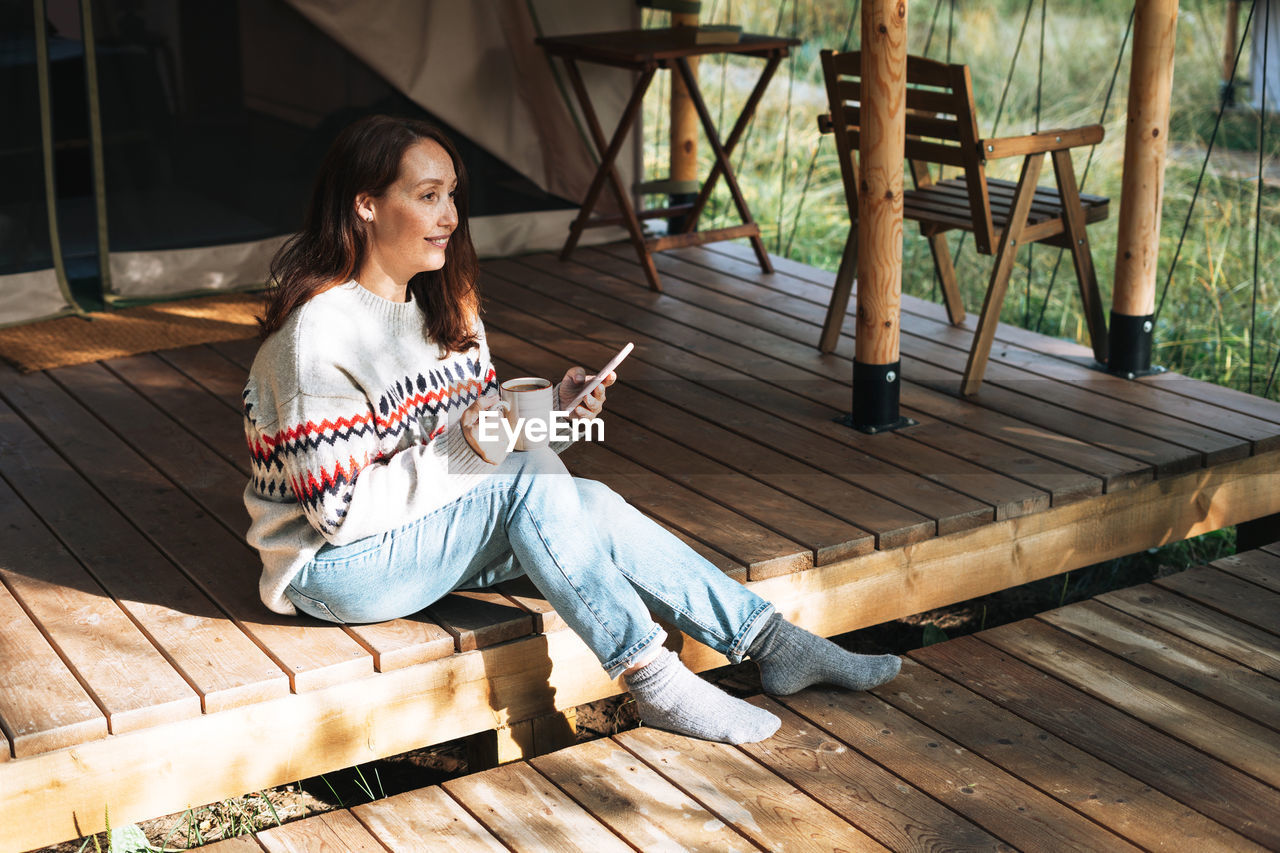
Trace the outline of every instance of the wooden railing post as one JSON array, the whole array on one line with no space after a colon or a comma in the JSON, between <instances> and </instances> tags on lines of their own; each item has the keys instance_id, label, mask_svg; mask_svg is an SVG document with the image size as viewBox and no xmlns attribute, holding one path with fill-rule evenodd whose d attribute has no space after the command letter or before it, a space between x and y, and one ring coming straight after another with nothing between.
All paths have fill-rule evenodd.
<instances>
[{"instance_id":1,"label":"wooden railing post","mask_svg":"<svg viewBox=\"0 0 1280 853\"><path fill-rule=\"evenodd\" d=\"M669 181L674 182L689 182L696 187L698 183L698 161L697 142L699 130L699 118L681 74L672 72L671 79L669 153ZM672 27L686 26L695 27L699 24L699 13L673 12L671 18ZM669 204L674 206L693 203L697 196L697 190L689 192L674 192L669 194ZM689 57L687 61L695 78L698 71L698 57ZM682 220L672 220L672 232L684 231Z\"/></svg>"},{"instance_id":2,"label":"wooden railing post","mask_svg":"<svg viewBox=\"0 0 1280 853\"><path fill-rule=\"evenodd\" d=\"M1222 81L1220 89L1220 97L1221 103L1228 107L1235 105L1235 92L1233 74L1235 67L1235 56L1239 39L1238 25L1240 6L1239 0L1230 0L1227 4L1223 53L1223 64Z\"/></svg>"},{"instance_id":3,"label":"wooden railing post","mask_svg":"<svg viewBox=\"0 0 1280 853\"><path fill-rule=\"evenodd\" d=\"M856 324L852 425L864 431L876 432L904 425L899 413L900 366L899 353L903 234L907 0L865 0L862 9L862 134L860 143L861 183L859 195Z\"/></svg>"},{"instance_id":4,"label":"wooden railing post","mask_svg":"<svg viewBox=\"0 0 1280 853\"><path fill-rule=\"evenodd\" d=\"M1128 100L1128 110L1109 347L1109 372L1132 377L1150 371L1162 200L1178 6L1177 0L1137 0Z\"/></svg>"}]
</instances>

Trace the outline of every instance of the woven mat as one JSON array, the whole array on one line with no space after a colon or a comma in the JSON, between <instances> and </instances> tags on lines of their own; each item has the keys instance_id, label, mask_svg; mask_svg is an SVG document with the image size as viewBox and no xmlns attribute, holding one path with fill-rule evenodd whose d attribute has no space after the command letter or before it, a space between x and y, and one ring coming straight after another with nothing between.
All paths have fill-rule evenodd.
<instances>
[{"instance_id":1,"label":"woven mat","mask_svg":"<svg viewBox=\"0 0 1280 853\"><path fill-rule=\"evenodd\" d=\"M70 316L0 330L0 358L24 372L28 372L210 342L249 338L257 334L256 316L263 311L263 294L226 294L90 314L88 319Z\"/></svg>"}]
</instances>

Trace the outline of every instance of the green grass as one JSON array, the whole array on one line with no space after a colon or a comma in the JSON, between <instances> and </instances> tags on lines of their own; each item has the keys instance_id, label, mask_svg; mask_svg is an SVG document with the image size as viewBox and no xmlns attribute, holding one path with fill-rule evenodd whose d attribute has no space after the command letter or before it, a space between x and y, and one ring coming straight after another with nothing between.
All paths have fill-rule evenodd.
<instances>
[{"instance_id":1,"label":"green grass","mask_svg":"<svg viewBox=\"0 0 1280 853\"><path fill-rule=\"evenodd\" d=\"M1223 7L1203 1L1184 3L1179 19L1169 137L1175 145L1167 166L1156 293L1167 292L1157 321L1155 362L1192 377L1260 393L1280 349L1280 296L1272 270L1280 260L1280 189L1266 186L1259 204L1256 171L1259 117L1245 107L1226 113L1214 151L1237 151L1236 162L1253 165L1243 174L1208 171L1189 221L1187 214L1217 111L1224 21ZM1086 191L1111 197L1113 215L1088 231L1105 306L1110 304L1120 199L1129 60L1126 47L1106 115L1102 108L1128 22L1130 5L1119 0L1075 0L1046 4L1044 26L1044 77L1039 79L1041 6L1002 0L990 3L957 3L950 59L971 66L981 133L1018 134L1042 128L1104 123L1107 137L1094 153L1078 151L1075 165ZM817 267L835 270L848 227L848 216L831 139L820 139L814 116L826 110L818 51L844 45L852 6L844 0L714 0L704 3L704 20L740 24L746 31L794 34L804 42L780 68L734 161L745 196L771 250ZM1001 320L1083 342L1085 331L1071 263L1055 249L1038 246L1020 253ZM734 118L762 67L759 60L712 57L703 60L699 78L712 115ZM666 176L667 82L660 79L646 100L646 176ZM909 222L904 243L903 292L936 300L937 289L927 244ZM992 259L974 252L971 238L952 235L962 293L970 309L981 304ZM923 54L935 6L931 2L910 5L908 50ZM703 227L734 222L728 192L720 185L703 220ZM928 56L946 59L948 4L940 6ZM1267 117L1264 157L1274 171L1280 148L1280 119ZM988 171L995 177L1016 178L1018 160L996 161ZM1188 229L1172 279L1168 274L1185 221ZM1258 283L1254 285L1254 233L1258 235ZM706 144L700 147L703 175L711 166ZM1026 33L1016 64L1012 63L1025 17ZM665 14L647 12L653 26L664 23ZM1267 396L1280 400L1280 376ZM852 48L858 45L858 23L854 21Z\"/></svg>"}]
</instances>

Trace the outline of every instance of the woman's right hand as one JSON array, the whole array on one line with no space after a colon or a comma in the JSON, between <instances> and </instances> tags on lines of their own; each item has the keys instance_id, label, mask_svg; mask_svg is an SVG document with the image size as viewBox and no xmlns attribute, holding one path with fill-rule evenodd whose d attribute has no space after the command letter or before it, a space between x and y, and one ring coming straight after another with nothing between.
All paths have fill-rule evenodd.
<instances>
[{"instance_id":1,"label":"woman's right hand","mask_svg":"<svg viewBox=\"0 0 1280 853\"><path fill-rule=\"evenodd\" d=\"M477 399L461 413L461 428L468 444L477 455L486 462L493 465L500 465L508 454L508 442L500 425L492 425L488 431L493 437L483 441L480 436L480 413L485 411L494 412L500 417L505 417L507 403L494 394Z\"/></svg>"}]
</instances>

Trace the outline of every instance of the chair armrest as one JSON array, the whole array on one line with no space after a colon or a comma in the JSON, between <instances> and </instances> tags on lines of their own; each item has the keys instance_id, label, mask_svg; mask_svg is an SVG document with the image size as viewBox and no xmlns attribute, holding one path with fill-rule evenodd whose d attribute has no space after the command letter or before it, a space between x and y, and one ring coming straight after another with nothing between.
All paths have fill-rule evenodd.
<instances>
[{"instance_id":1,"label":"chair armrest","mask_svg":"<svg viewBox=\"0 0 1280 853\"><path fill-rule=\"evenodd\" d=\"M1022 136L979 140L980 155L985 159L989 160L1015 156L1022 156L1072 148L1084 145L1093 145L1101 142L1104 136L1104 128L1100 123L1079 128L1048 130Z\"/></svg>"},{"instance_id":2,"label":"chair armrest","mask_svg":"<svg viewBox=\"0 0 1280 853\"><path fill-rule=\"evenodd\" d=\"M818 129L820 134L827 134L833 132L833 124L829 113L824 113L817 116Z\"/></svg>"}]
</instances>

